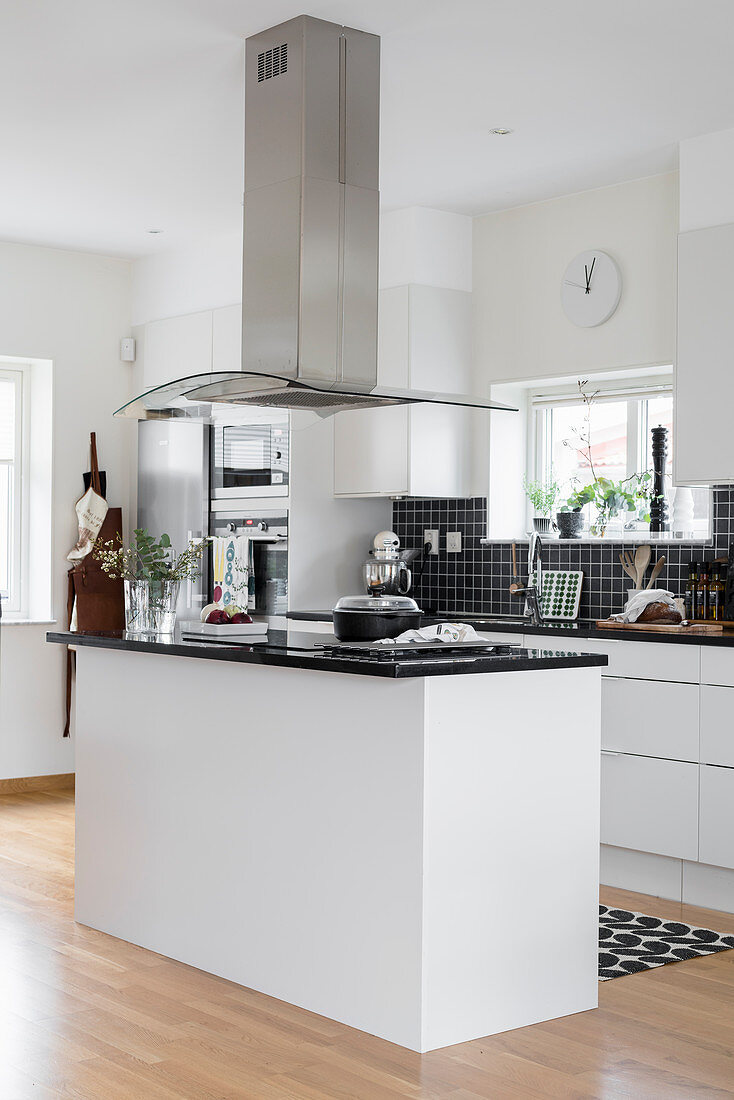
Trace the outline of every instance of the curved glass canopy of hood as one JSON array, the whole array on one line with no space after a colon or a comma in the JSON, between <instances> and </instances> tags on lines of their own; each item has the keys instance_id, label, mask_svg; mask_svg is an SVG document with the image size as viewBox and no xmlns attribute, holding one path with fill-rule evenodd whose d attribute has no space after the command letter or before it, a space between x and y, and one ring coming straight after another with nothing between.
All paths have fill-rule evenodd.
<instances>
[{"instance_id":1,"label":"curved glass canopy of hood","mask_svg":"<svg viewBox=\"0 0 734 1100\"><path fill-rule=\"evenodd\" d=\"M516 407L472 395L452 394L380 388L362 391L352 385L336 384L320 385L252 372L215 372L188 376L151 389L130 401L115 412L115 416L141 420L170 420L182 418L211 423L233 414L232 405L243 409L259 407L311 412L321 419L342 411L424 403L491 410L518 411Z\"/></svg>"}]
</instances>

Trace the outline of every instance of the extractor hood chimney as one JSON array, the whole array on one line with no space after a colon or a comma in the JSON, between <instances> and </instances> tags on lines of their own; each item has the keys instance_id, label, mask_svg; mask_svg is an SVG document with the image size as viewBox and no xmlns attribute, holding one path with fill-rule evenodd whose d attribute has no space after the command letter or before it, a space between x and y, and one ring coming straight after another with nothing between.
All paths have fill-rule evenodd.
<instances>
[{"instance_id":1,"label":"extractor hood chimney","mask_svg":"<svg viewBox=\"0 0 734 1100\"><path fill-rule=\"evenodd\" d=\"M378 36L307 16L300 16L247 39L245 67L245 160L242 371L183 378L136 398L117 413L142 419L185 416L208 419L210 402L310 410L323 416L348 409L423 402L491 408L509 407L470 396L377 388L378 215L380 41Z\"/></svg>"}]
</instances>

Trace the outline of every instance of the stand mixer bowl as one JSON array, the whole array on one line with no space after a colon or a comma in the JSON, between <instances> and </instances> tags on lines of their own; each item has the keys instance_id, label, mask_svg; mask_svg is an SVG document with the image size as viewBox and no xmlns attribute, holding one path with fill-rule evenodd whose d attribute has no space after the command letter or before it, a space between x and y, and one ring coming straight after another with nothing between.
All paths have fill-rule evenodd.
<instances>
[{"instance_id":1,"label":"stand mixer bowl","mask_svg":"<svg viewBox=\"0 0 734 1100\"><path fill-rule=\"evenodd\" d=\"M405 561L399 557L397 551L383 549L373 551L372 556L364 563L362 572L366 591L368 595L406 595L410 589L412 581L412 574Z\"/></svg>"}]
</instances>

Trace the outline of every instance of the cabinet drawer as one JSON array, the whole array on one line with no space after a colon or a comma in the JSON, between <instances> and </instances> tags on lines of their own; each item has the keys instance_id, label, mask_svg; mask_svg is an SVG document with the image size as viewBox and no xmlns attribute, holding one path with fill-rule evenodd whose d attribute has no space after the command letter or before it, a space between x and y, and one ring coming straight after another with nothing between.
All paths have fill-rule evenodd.
<instances>
[{"instance_id":1,"label":"cabinet drawer","mask_svg":"<svg viewBox=\"0 0 734 1100\"><path fill-rule=\"evenodd\" d=\"M700 670L700 646L670 643L619 641L613 644L609 654L609 663L608 674L613 676L677 682L698 683Z\"/></svg>"},{"instance_id":2,"label":"cabinet drawer","mask_svg":"<svg viewBox=\"0 0 734 1100\"><path fill-rule=\"evenodd\" d=\"M707 686L701 686L700 728L700 761L707 764L720 765L734 768L734 723L731 718L734 711L734 688Z\"/></svg>"},{"instance_id":3,"label":"cabinet drawer","mask_svg":"<svg viewBox=\"0 0 734 1100\"><path fill-rule=\"evenodd\" d=\"M601 761L601 842L607 844L690 860L698 859L698 764L621 754L611 754L603 750Z\"/></svg>"},{"instance_id":4,"label":"cabinet drawer","mask_svg":"<svg viewBox=\"0 0 734 1100\"><path fill-rule=\"evenodd\" d=\"M699 745L699 688L695 684L604 677L602 681L602 748L633 754L677 760L697 762Z\"/></svg>"},{"instance_id":5,"label":"cabinet drawer","mask_svg":"<svg viewBox=\"0 0 734 1100\"><path fill-rule=\"evenodd\" d=\"M734 647L727 647L717 648L712 647L701 647L701 684L707 684L734 687Z\"/></svg>"},{"instance_id":6,"label":"cabinet drawer","mask_svg":"<svg viewBox=\"0 0 734 1100\"><path fill-rule=\"evenodd\" d=\"M699 683L700 667L700 647L696 645L615 640L585 639L581 638L571 641L566 635L552 636L553 644L559 643L557 648L575 652L606 653L609 659L609 664L602 674L628 678L694 683ZM546 635L546 644L550 645L551 637ZM734 648L731 655L734 660Z\"/></svg>"},{"instance_id":7,"label":"cabinet drawer","mask_svg":"<svg viewBox=\"0 0 734 1100\"><path fill-rule=\"evenodd\" d=\"M699 862L717 866L734 868L734 769L702 765L700 769L700 796L701 800Z\"/></svg>"}]
</instances>

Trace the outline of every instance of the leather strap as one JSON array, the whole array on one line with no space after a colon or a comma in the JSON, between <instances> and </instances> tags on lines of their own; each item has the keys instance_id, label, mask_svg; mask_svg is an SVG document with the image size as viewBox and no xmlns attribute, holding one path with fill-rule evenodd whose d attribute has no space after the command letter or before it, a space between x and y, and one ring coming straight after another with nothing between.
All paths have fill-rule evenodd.
<instances>
[{"instance_id":1,"label":"leather strap","mask_svg":"<svg viewBox=\"0 0 734 1100\"><path fill-rule=\"evenodd\" d=\"M72 690L75 667L75 652L67 645L66 664L66 691L65 714L65 724L62 737L70 737ZM75 595L73 575L75 569L69 569L68 574L67 611L67 627L71 627Z\"/></svg>"},{"instance_id":2,"label":"leather strap","mask_svg":"<svg viewBox=\"0 0 734 1100\"><path fill-rule=\"evenodd\" d=\"M91 466L91 486L95 492L101 495L101 486L98 461L96 438L96 433L91 431L90 436Z\"/></svg>"}]
</instances>

